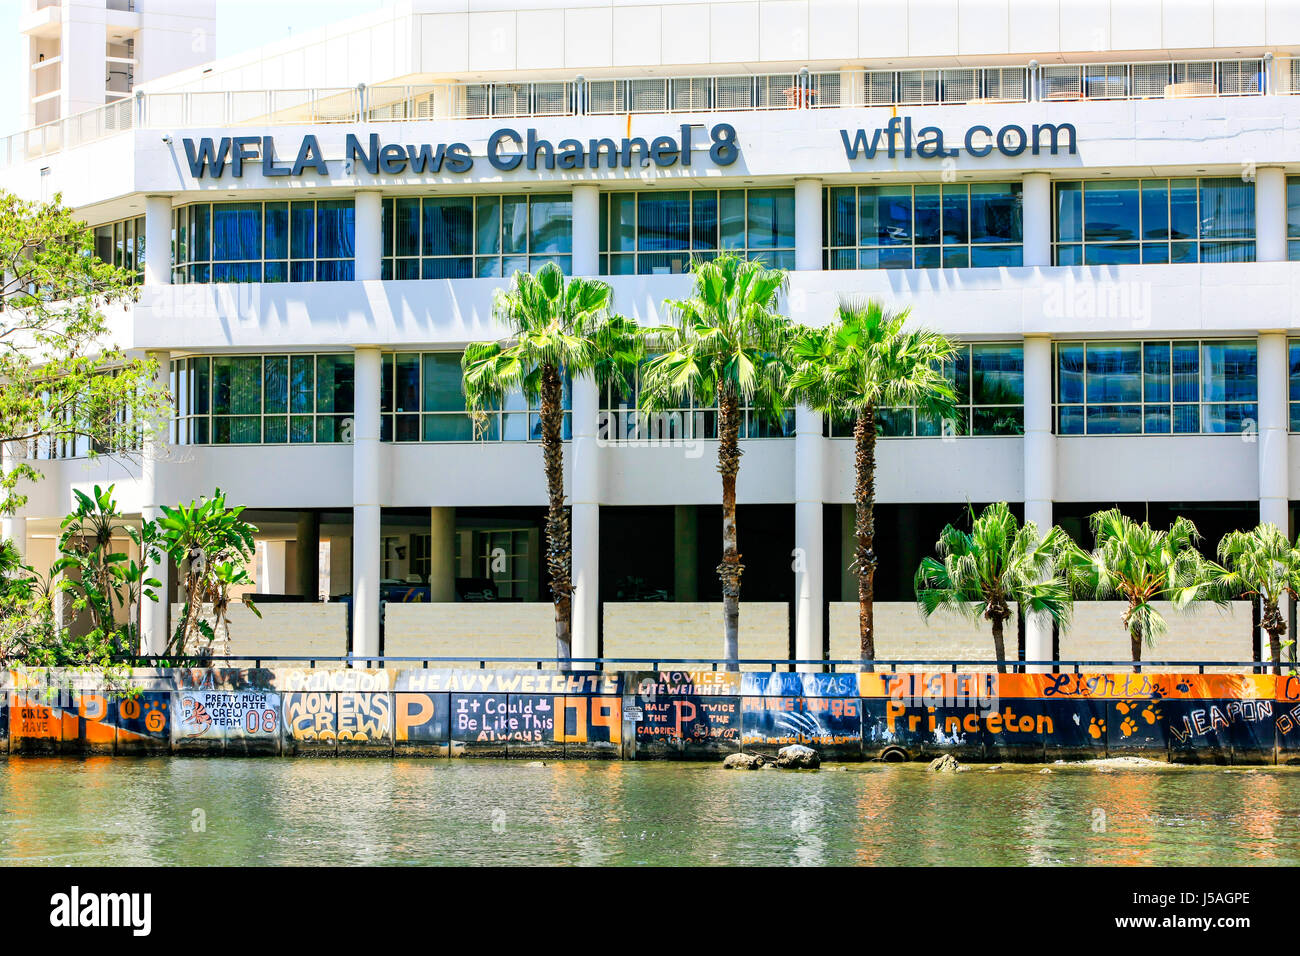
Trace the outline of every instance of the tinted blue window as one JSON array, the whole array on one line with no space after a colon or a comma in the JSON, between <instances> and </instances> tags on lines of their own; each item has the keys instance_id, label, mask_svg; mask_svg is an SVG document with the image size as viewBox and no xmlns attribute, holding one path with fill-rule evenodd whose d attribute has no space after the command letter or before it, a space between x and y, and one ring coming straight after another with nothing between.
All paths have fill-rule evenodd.
<instances>
[{"instance_id":1,"label":"tinted blue window","mask_svg":"<svg viewBox=\"0 0 1300 956\"><path fill-rule=\"evenodd\" d=\"M1138 182L1133 180L1103 184L1089 183L1084 194L1085 242L1136 240L1140 235L1140 212Z\"/></svg>"},{"instance_id":2,"label":"tinted blue window","mask_svg":"<svg viewBox=\"0 0 1300 956\"><path fill-rule=\"evenodd\" d=\"M258 260L262 258L262 203L251 202L247 203L220 203L213 206L212 228L214 261ZM259 273L256 281L260 281L260 268Z\"/></svg>"},{"instance_id":3,"label":"tinted blue window","mask_svg":"<svg viewBox=\"0 0 1300 956\"><path fill-rule=\"evenodd\" d=\"M1017 184L973 184L970 188L970 222L972 243L1020 243L1022 239L1021 186Z\"/></svg>"},{"instance_id":4,"label":"tinted blue window","mask_svg":"<svg viewBox=\"0 0 1300 956\"><path fill-rule=\"evenodd\" d=\"M315 202L293 202L290 209L291 233L290 254L293 259L304 259L313 258L315 254Z\"/></svg>"},{"instance_id":5,"label":"tinted blue window","mask_svg":"<svg viewBox=\"0 0 1300 956\"><path fill-rule=\"evenodd\" d=\"M282 260L288 258L289 238L289 215L287 202L267 202L264 208L264 257L269 260Z\"/></svg>"},{"instance_id":6,"label":"tinted blue window","mask_svg":"<svg viewBox=\"0 0 1300 956\"><path fill-rule=\"evenodd\" d=\"M691 232L690 216L691 210L690 194L684 190L661 193L646 192L638 194L638 250L666 250L689 249Z\"/></svg>"},{"instance_id":7,"label":"tinted blue window","mask_svg":"<svg viewBox=\"0 0 1300 956\"><path fill-rule=\"evenodd\" d=\"M1139 343L1089 343L1087 350L1087 402L1093 403L1141 402L1142 390L1141 374L1142 364Z\"/></svg>"},{"instance_id":8,"label":"tinted blue window","mask_svg":"<svg viewBox=\"0 0 1300 956\"><path fill-rule=\"evenodd\" d=\"M353 201L348 200L322 201L317 204L317 257L324 259L345 258L350 259L354 257L355 226Z\"/></svg>"},{"instance_id":9,"label":"tinted blue window","mask_svg":"<svg viewBox=\"0 0 1300 956\"><path fill-rule=\"evenodd\" d=\"M473 253L474 219L473 197L449 197L447 198L425 199L423 203L423 237L422 252L424 256L469 255Z\"/></svg>"}]
</instances>

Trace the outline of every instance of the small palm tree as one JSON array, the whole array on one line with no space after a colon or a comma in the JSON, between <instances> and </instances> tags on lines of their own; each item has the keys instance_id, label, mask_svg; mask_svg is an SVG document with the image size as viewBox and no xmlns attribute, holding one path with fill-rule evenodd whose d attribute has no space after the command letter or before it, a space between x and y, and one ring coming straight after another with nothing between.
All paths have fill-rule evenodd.
<instances>
[{"instance_id":1,"label":"small palm tree","mask_svg":"<svg viewBox=\"0 0 1300 956\"><path fill-rule=\"evenodd\" d=\"M1068 585L1058 570L1058 560L1070 541L1061 529L1054 527L1042 537L1033 521L1021 526L1005 501L988 506L978 517L973 517L970 534L948 525L943 528L936 548L941 560L925 557L914 576L919 610L927 618L944 606L977 621L982 617L990 622L999 672L1005 672L1004 626L1013 613L1010 604L1018 604L1020 614L1046 613L1054 621L1067 625L1072 608Z\"/></svg>"},{"instance_id":2,"label":"small palm tree","mask_svg":"<svg viewBox=\"0 0 1300 956\"><path fill-rule=\"evenodd\" d=\"M792 351L794 368L786 387L789 396L835 419L851 419L854 425L855 461L856 546L853 567L858 577L860 652L863 670L872 670L875 656L874 613L874 573L878 562L874 549L874 523L877 411L882 408L915 406L920 413L948 420L954 416L955 395L945 372L955 353L954 345L941 335L927 330L904 328L911 310L892 311L873 300L842 300L831 327L799 329Z\"/></svg>"},{"instance_id":3,"label":"small palm tree","mask_svg":"<svg viewBox=\"0 0 1300 956\"><path fill-rule=\"evenodd\" d=\"M1294 641L1282 641L1288 626L1280 606L1285 595L1295 599L1300 592L1300 551L1275 524L1261 524L1253 530L1231 532L1223 537L1218 547L1219 564L1208 563L1208 596L1221 603L1234 598L1245 597L1259 600L1261 607L1260 625L1269 636L1271 658L1279 674L1283 647L1293 645Z\"/></svg>"},{"instance_id":4,"label":"small palm tree","mask_svg":"<svg viewBox=\"0 0 1300 956\"><path fill-rule=\"evenodd\" d=\"M541 440L548 497L546 528L547 565L555 613L557 657L566 662L571 657L571 622L572 582L569 514L564 505L563 464L564 377L594 376L599 385L612 384L626 392L641 351L634 321L607 313L613 291L607 283L587 278L566 278L558 266L549 262L535 274L516 272L508 289L497 291L494 300L494 317L511 331L507 341L471 343L461 358L467 410L473 418L500 407L508 393L521 393L531 404L540 406Z\"/></svg>"},{"instance_id":5,"label":"small palm tree","mask_svg":"<svg viewBox=\"0 0 1300 956\"><path fill-rule=\"evenodd\" d=\"M722 254L711 261L692 261L693 289L690 299L664 303L674 313L675 325L647 330L651 350L661 352L644 366L641 405L651 412L691 403L704 408L716 405L718 428L718 467L722 480L722 509L723 553L718 569L723 597L724 655L729 670L737 670L740 580L743 569L739 550L736 514L736 482L740 465L739 431L745 404L762 416L776 419L784 409L783 390L792 325L777 309L778 298L786 284L786 272L731 254Z\"/></svg>"},{"instance_id":6,"label":"small palm tree","mask_svg":"<svg viewBox=\"0 0 1300 956\"><path fill-rule=\"evenodd\" d=\"M1155 639L1168 631L1166 622L1153 603L1166 600L1181 610L1207 592L1207 563L1196 547L1200 537L1192 521L1179 516L1167 531L1154 529L1146 522L1137 523L1116 508L1093 514L1089 520L1095 544L1091 553L1076 546L1066 552L1068 576L1074 594L1099 599L1108 599L1117 595L1127 602L1121 622L1130 635L1132 662L1140 662L1143 644L1154 648Z\"/></svg>"}]
</instances>

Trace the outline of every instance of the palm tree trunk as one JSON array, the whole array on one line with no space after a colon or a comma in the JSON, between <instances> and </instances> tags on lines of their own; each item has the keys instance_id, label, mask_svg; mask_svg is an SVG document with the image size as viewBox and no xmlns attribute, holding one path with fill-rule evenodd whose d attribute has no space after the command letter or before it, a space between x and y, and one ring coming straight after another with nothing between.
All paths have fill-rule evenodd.
<instances>
[{"instance_id":1,"label":"palm tree trunk","mask_svg":"<svg viewBox=\"0 0 1300 956\"><path fill-rule=\"evenodd\" d=\"M990 619L997 663L997 672L1002 674L1006 672L1005 660L1004 618L996 615Z\"/></svg>"},{"instance_id":2,"label":"palm tree trunk","mask_svg":"<svg viewBox=\"0 0 1300 956\"><path fill-rule=\"evenodd\" d=\"M723 653L727 671L738 671L738 635L740 580L743 568L739 551L736 515L736 480L739 470L741 453L738 446L739 416L738 398L735 392L718 383L719 433L718 468L722 478L722 559L717 568L721 583L723 602L724 646Z\"/></svg>"},{"instance_id":3,"label":"palm tree trunk","mask_svg":"<svg viewBox=\"0 0 1300 956\"><path fill-rule=\"evenodd\" d=\"M558 369L548 364L542 369L541 404L542 443L548 496L548 510L546 522L546 558L554 607L557 650L561 670L568 670L571 653L571 548L569 514L564 505L562 428L563 423L562 384Z\"/></svg>"},{"instance_id":4,"label":"palm tree trunk","mask_svg":"<svg viewBox=\"0 0 1300 956\"><path fill-rule=\"evenodd\" d=\"M1141 661L1143 636L1140 623L1135 622L1130 626L1131 649L1132 659L1135 665ZM1133 671L1138 674L1141 670L1140 666L1135 666Z\"/></svg>"},{"instance_id":5,"label":"palm tree trunk","mask_svg":"<svg viewBox=\"0 0 1300 956\"><path fill-rule=\"evenodd\" d=\"M1275 666L1274 670L1275 674L1281 674L1281 639L1287 628L1285 621L1276 602L1269 602L1265 600L1261 617L1261 626L1268 635L1271 659Z\"/></svg>"},{"instance_id":6,"label":"palm tree trunk","mask_svg":"<svg viewBox=\"0 0 1300 956\"><path fill-rule=\"evenodd\" d=\"M865 672L873 672L875 655L874 630L874 576L877 560L874 550L874 509L875 487L874 481L876 430L874 407L869 407L858 414L854 428L855 450L855 474L856 536L855 563L858 580L860 647L861 670Z\"/></svg>"}]
</instances>

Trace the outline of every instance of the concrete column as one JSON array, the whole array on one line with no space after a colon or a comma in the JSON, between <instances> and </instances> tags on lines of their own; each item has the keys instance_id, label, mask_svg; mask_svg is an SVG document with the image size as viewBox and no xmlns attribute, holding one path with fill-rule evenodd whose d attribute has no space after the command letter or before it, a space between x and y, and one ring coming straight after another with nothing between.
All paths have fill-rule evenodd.
<instances>
[{"instance_id":1,"label":"concrete column","mask_svg":"<svg viewBox=\"0 0 1300 956\"><path fill-rule=\"evenodd\" d=\"M1261 331L1258 338L1258 449L1260 522L1274 524L1289 535L1288 430L1289 426L1288 389L1289 374L1287 338L1285 331Z\"/></svg>"},{"instance_id":2,"label":"concrete column","mask_svg":"<svg viewBox=\"0 0 1300 956\"><path fill-rule=\"evenodd\" d=\"M597 276L599 272L599 210L600 190L595 184L578 184L573 187L572 200L572 274L576 276Z\"/></svg>"},{"instance_id":3,"label":"concrete column","mask_svg":"<svg viewBox=\"0 0 1300 956\"><path fill-rule=\"evenodd\" d=\"M572 656L576 658L595 658L598 650L599 604L599 546L600 448L597 439L597 419L599 408L599 390L593 378L585 376L573 381L573 436L570 452L572 458L571 523L573 592L572 611Z\"/></svg>"},{"instance_id":4,"label":"concrete column","mask_svg":"<svg viewBox=\"0 0 1300 956\"><path fill-rule=\"evenodd\" d=\"M675 505L674 510L674 601L679 602L698 602L698 512L694 505Z\"/></svg>"},{"instance_id":5,"label":"concrete column","mask_svg":"<svg viewBox=\"0 0 1300 956\"><path fill-rule=\"evenodd\" d=\"M1052 265L1051 248L1052 200L1050 175L1042 171L1023 174L1022 185L1022 214L1023 262L1025 266L1048 266Z\"/></svg>"},{"instance_id":6,"label":"concrete column","mask_svg":"<svg viewBox=\"0 0 1300 956\"><path fill-rule=\"evenodd\" d=\"M822 219L823 205L821 180L813 178L795 179L795 268L800 271L818 271L822 269Z\"/></svg>"},{"instance_id":7,"label":"concrete column","mask_svg":"<svg viewBox=\"0 0 1300 956\"><path fill-rule=\"evenodd\" d=\"M1053 501L1055 494L1056 447L1052 426L1052 344L1049 336L1027 336L1024 341L1024 412L1025 426L1023 442L1024 500L1024 521L1036 523L1040 534L1046 534L1053 524ZM1031 615L1026 620L1026 660L1050 661L1052 654L1051 620L1045 615ZM1049 667L1035 667L1029 671L1047 671Z\"/></svg>"},{"instance_id":8,"label":"concrete column","mask_svg":"<svg viewBox=\"0 0 1300 956\"><path fill-rule=\"evenodd\" d=\"M449 603L455 600L455 580L457 573L455 562L455 507L430 507L430 602Z\"/></svg>"},{"instance_id":9,"label":"concrete column","mask_svg":"<svg viewBox=\"0 0 1300 956\"><path fill-rule=\"evenodd\" d=\"M823 581L823 503L825 460L821 414L798 405L795 414L795 554L792 559L795 578L795 651L798 660L822 659L824 598ZM801 663L797 668L802 671L818 671L819 666Z\"/></svg>"},{"instance_id":10,"label":"concrete column","mask_svg":"<svg viewBox=\"0 0 1300 956\"><path fill-rule=\"evenodd\" d=\"M146 285L162 285L171 284L172 278L172 202L170 196L160 195L147 195L145 199L145 248L144 281Z\"/></svg>"},{"instance_id":11,"label":"concrete column","mask_svg":"<svg viewBox=\"0 0 1300 956\"><path fill-rule=\"evenodd\" d=\"M363 657L376 657L379 651L381 555L381 509L380 486L381 462L379 402L381 391L381 350L376 347L364 346L355 349L355 386L356 406L353 449L353 581L352 603L353 655Z\"/></svg>"},{"instance_id":12,"label":"concrete column","mask_svg":"<svg viewBox=\"0 0 1300 956\"><path fill-rule=\"evenodd\" d=\"M163 489L159 487L160 470L167 454L170 413L165 413L157 420L146 422L143 431L140 488L142 521L156 521L163 516L159 505L165 504ZM148 654L164 654L170 635L170 605L174 594L169 561L165 555L158 562L146 562L145 574L160 581L158 602L147 600L141 601L141 632L142 652ZM156 385L165 388L170 388L170 353L166 351L148 351L145 356L156 363Z\"/></svg>"},{"instance_id":13,"label":"concrete column","mask_svg":"<svg viewBox=\"0 0 1300 956\"><path fill-rule=\"evenodd\" d=\"M286 571L288 542L283 540L268 540L263 543L264 566L262 578L256 582L259 593L274 594L286 594Z\"/></svg>"},{"instance_id":14,"label":"concrete column","mask_svg":"<svg viewBox=\"0 0 1300 956\"><path fill-rule=\"evenodd\" d=\"M841 601L858 604L858 577L851 567L855 559L856 543L856 504L846 504L841 506L841 558L840 575Z\"/></svg>"},{"instance_id":15,"label":"concrete column","mask_svg":"<svg viewBox=\"0 0 1300 956\"><path fill-rule=\"evenodd\" d=\"M382 194L377 190L360 190L355 193L355 243L355 276L358 281L381 279L383 247L382 212Z\"/></svg>"},{"instance_id":16,"label":"concrete column","mask_svg":"<svg viewBox=\"0 0 1300 956\"><path fill-rule=\"evenodd\" d=\"M319 517L316 512L302 511L297 515L296 561L296 592L310 602L319 601L319 564L320 540Z\"/></svg>"},{"instance_id":17,"label":"concrete column","mask_svg":"<svg viewBox=\"0 0 1300 956\"><path fill-rule=\"evenodd\" d=\"M14 515L4 515L0 522L0 538L13 542L23 563L26 563L27 544L26 518ZM0 443L0 472L7 474L15 468L22 457L21 443Z\"/></svg>"},{"instance_id":18,"label":"concrete column","mask_svg":"<svg viewBox=\"0 0 1300 956\"><path fill-rule=\"evenodd\" d=\"M1287 260L1287 203L1285 171L1279 166L1257 167L1255 184L1256 198L1256 260L1263 262L1281 262Z\"/></svg>"}]
</instances>

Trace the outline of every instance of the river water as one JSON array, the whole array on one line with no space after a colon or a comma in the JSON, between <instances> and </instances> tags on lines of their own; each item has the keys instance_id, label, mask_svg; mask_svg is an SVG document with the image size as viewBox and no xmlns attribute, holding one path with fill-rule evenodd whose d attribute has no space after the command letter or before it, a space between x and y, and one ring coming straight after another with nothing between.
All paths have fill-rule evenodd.
<instances>
[{"instance_id":1,"label":"river water","mask_svg":"<svg viewBox=\"0 0 1300 956\"><path fill-rule=\"evenodd\" d=\"M0 863L10 865L311 864L320 865L517 863L767 865L802 864L1300 864L1300 768L1123 768L1109 773L1079 766L1011 766L992 773L977 765L958 775L928 773L922 764L868 764L811 772L724 772L718 763L558 762L541 766L505 761L376 759L155 758L0 758Z\"/></svg>"}]
</instances>

